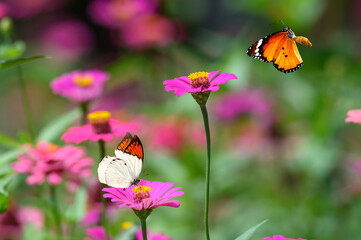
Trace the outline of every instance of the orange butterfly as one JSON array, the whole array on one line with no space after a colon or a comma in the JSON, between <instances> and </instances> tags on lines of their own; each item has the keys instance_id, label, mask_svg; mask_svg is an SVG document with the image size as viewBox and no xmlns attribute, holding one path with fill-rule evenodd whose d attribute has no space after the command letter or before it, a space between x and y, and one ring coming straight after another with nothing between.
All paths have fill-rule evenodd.
<instances>
[{"instance_id":1,"label":"orange butterfly","mask_svg":"<svg viewBox=\"0 0 361 240\"><path fill-rule=\"evenodd\" d=\"M266 62L273 62L274 67L278 70L284 73L294 72L298 69L303 65L303 61L300 55L296 45L295 41L303 45L312 46L312 44L307 38L300 36L295 36L294 32L288 27L282 29L282 31L271 34L259 40L250 46L247 51L248 55L256 59Z\"/></svg>"}]
</instances>

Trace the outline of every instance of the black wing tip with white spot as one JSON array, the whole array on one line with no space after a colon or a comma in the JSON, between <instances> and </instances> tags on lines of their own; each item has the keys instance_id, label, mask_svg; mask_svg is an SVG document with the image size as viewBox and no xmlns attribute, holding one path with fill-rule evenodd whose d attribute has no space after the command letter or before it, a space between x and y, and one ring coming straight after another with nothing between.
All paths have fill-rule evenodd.
<instances>
[{"instance_id":1,"label":"black wing tip with white spot","mask_svg":"<svg viewBox=\"0 0 361 240\"><path fill-rule=\"evenodd\" d=\"M303 62L302 62L299 64L294 68L286 70L283 68L279 68L278 64L273 63L275 64L273 64L275 68L279 71L283 72L284 73L289 73L293 72L297 70L302 66L303 66Z\"/></svg>"},{"instance_id":2,"label":"black wing tip with white spot","mask_svg":"<svg viewBox=\"0 0 361 240\"><path fill-rule=\"evenodd\" d=\"M259 60L265 62L272 62L266 60L268 59L263 56L263 46L268 43L268 39L273 35L278 33L282 31L279 31L266 36L260 39L248 48L246 53L251 57Z\"/></svg>"}]
</instances>

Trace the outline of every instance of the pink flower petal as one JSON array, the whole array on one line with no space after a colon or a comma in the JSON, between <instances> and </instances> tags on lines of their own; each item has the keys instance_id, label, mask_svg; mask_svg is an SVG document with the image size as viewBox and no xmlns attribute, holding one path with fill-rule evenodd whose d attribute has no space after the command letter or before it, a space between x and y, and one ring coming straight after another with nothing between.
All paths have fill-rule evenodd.
<instances>
[{"instance_id":1,"label":"pink flower petal","mask_svg":"<svg viewBox=\"0 0 361 240\"><path fill-rule=\"evenodd\" d=\"M228 80L235 79L239 79L233 74L225 73L221 73L215 77L210 83L211 83L211 86L213 86L221 84L226 84Z\"/></svg>"}]
</instances>

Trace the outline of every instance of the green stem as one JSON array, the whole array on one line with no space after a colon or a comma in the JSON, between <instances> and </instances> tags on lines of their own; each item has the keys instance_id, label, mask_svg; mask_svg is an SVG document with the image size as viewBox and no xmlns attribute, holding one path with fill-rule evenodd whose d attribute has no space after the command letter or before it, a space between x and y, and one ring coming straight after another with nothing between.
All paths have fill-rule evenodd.
<instances>
[{"instance_id":1,"label":"green stem","mask_svg":"<svg viewBox=\"0 0 361 240\"><path fill-rule=\"evenodd\" d=\"M209 230L208 219L209 199L209 195L210 175L210 168L211 148L210 133L208 115L207 110L205 105L200 105L201 110L203 117L204 125L206 134L207 144L207 152L206 165L205 194L205 205L204 220L206 239L208 240L210 239Z\"/></svg>"},{"instance_id":2,"label":"green stem","mask_svg":"<svg viewBox=\"0 0 361 240\"><path fill-rule=\"evenodd\" d=\"M29 98L26 87L25 81L23 77L22 70L20 66L17 66L18 77L21 93L21 97L25 115L26 117L28 127L32 143L35 139L35 129L33 121L32 115Z\"/></svg>"},{"instance_id":3,"label":"green stem","mask_svg":"<svg viewBox=\"0 0 361 240\"><path fill-rule=\"evenodd\" d=\"M141 225L142 231L143 240L147 240L147 233L146 222L146 218L140 218Z\"/></svg>"},{"instance_id":4,"label":"green stem","mask_svg":"<svg viewBox=\"0 0 361 240\"><path fill-rule=\"evenodd\" d=\"M79 105L81 109L82 114L81 119L81 125L85 125L87 120L88 106L88 102L84 102L86 103L82 103Z\"/></svg>"},{"instance_id":5,"label":"green stem","mask_svg":"<svg viewBox=\"0 0 361 240\"><path fill-rule=\"evenodd\" d=\"M102 208L101 223L105 230L105 239L108 239L109 231L108 233L107 221L106 208L107 206L106 199L102 196L102 192L101 192ZM98 141L99 147L100 161L104 158L105 154L105 142L102 140L100 140ZM102 189L107 186L104 184L102 184Z\"/></svg>"},{"instance_id":6,"label":"green stem","mask_svg":"<svg viewBox=\"0 0 361 240\"><path fill-rule=\"evenodd\" d=\"M50 184L50 194L52 202L52 209L56 226L57 233L61 238L63 235L63 234L61 222L61 217L59 209L57 196L56 191L56 190L55 186L51 186Z\"/></svg>"}]
</instances>

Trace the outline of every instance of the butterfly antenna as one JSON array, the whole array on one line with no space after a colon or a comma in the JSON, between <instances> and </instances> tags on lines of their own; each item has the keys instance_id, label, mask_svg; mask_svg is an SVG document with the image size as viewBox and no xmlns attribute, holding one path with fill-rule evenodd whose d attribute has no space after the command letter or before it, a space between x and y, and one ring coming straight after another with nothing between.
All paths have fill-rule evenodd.
<instances>
[{"instance_id":1,"label":"butterfly antenna","mask_svg":"<svg viewBox=\"0 0 361 240\"><path fill-rule=\"evenodd\" d=\"M286 26L282 19L279 20L282 25L282 27L286 27Z\"/></svg>"}]
</instances>

